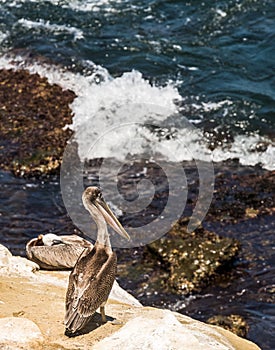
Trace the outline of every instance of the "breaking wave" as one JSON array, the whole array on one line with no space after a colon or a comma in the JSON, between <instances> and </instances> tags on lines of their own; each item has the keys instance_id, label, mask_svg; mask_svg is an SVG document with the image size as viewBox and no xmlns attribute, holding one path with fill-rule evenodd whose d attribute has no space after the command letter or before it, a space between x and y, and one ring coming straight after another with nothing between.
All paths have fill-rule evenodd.
<instances>
[{"instance_id":1,"label":"breaking wave","mask_svg":"<svg viewBox=\"0 0 275 350\"><path fill-rule=\"evenodd\" d=\"M168 160L172 157L178 161L198 160L219 162L231 159L239 159L240 164L253 166L259 164L265 168L271 170L275 169L274 146L270 140L256 133L248 135L235 135L233 139L225 144L217 145L214 149L210 149L209 143L202 130L196 127L196 116L191 116L192 124L185 116L185 101L179 93L175 83L168 82L165 86L158 86L145 79L139 71L126 72L117 78L112 77L106 69L89 61L83 63L89 70L89 74L74 73L55 66L51 66L32 62L28 63L23 57L18 56L12 59L4 55L0 60L0 68L27 69L32 73L37 73L48 78L49 82L59 84L64 88L73 90L77 96L71 106L74 114L72 125L65 126L74 131L76 139L79 145L79 154L81 159L103 157L114 157L120 160L124 159L130 154L156 154ZM227 103L225 100L218 103L203 103L199 106L201 115L203 109L206 113ZM193 104L193 109L198 109L197 102ZM258 144L264 144L264 147L257 147Z\"/></svg>"}]
</instances>

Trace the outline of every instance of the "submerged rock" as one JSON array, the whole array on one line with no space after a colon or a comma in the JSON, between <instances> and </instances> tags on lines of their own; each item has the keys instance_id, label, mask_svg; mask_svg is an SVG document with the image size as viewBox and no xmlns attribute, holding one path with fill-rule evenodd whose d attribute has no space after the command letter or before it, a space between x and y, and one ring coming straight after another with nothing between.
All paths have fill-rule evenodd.
<instances>
[{"instance_id":1,"label":"submerged rock","mask_svg":"<svg viewBox=\"0 0 275 350\"><path fill-rule=\"evenodd\" d=\"M0 72L0 106L0 166L5 169L10 170L16 175L25 176L56 173L59 169L64 149L71 133L68 129L64 130L64 126L71 123L72 119L72 112L69 106L75 98L75 94L72 91L64 90L56 84L50 84L46 78L42 78L37 74L31 74L25 70L18 70L18 71L2 69Z\"/></svg>"},{"instance_id":2,"label":"submerged rock","mask_svg":"<svg viewBox=\"0 0 275 350\"><path fill-rule=\"evenodd\" d=\"M215 189L212 203L206 216L206 220L214 222L219 221L222 223L236 223L245 220L252 220L263 215L274 215L275 211L275 171L268 171L255 168L251 169L243 167L245 168L242 170L235 169L234 171L223 168L216 174L215 181Z\"/></svg>"},{"instance_id":3,"label":"submerged rock","mask_svg":"<svg viewBox=\"0 0 275 350\"><path fill-rule=\"evenodd\" d=\"M215 277L221 272L226 271L239 250L239 243L234 239L219 236L200 227L191 233L187 232L187 219L180 219L173 227L167 235L159 240L152 243L148 246L149 252L158 260L162 263L168 273L168 278L160 278L163 284L167 283L169 288L174 292L181 294L188 294L195 291L199 291L204 287L210 284Z\"/></svg>"},{"instance_id":4,"label":"submerged rock","mask_svg":"<svg viewBox=\"0 0 275 350\"><path fill-rule=\"evenodd\" d=\"M229 330L235 334L241 337L246 337L249 328L247 323L243 317L239 315L233 315L233 314L228 316L222 315L216 315L212 317L207 320L207 323L214 325L220 326L225 329Z\"/></svg>"}]
</instances>

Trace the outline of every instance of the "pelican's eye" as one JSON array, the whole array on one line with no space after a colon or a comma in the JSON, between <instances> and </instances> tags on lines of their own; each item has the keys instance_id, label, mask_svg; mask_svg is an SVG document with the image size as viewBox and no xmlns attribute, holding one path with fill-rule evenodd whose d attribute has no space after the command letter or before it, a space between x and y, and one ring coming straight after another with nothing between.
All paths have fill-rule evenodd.
<instances>
[{"instance_id":1,"label":"pelican's eye","mask_svg":"<svg viewBox=\"0 0 275 350\"><path fill-rule=\"evenodd\" d=\"M101 190L97 188L95 192L95 196L96 198L100 198L101 199L102 198L102 194Z\"/></svg>"}]
</instances>

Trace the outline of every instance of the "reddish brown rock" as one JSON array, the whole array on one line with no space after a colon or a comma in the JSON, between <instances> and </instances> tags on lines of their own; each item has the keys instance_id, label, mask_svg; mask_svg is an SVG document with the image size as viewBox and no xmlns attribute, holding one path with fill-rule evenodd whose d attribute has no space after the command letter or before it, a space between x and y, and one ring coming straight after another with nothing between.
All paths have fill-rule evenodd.
<instances>
[{"instance_id":1,"label":"reddish brown rock","mask_svg":"<svg viewBox=\"0 0 275 350\"><path fill-rule=\"evenodd\" d=\"M24 176L28 176L55 173L59 168L66 143L72 134L69 129L63 130L64 126L72 122L72 112L69 106L75 98L74 92L68 90L64 90L56 84L50 84L46 78L42 78L37 74L31 74L25 70L18 70L18 71L2 69L0 72L0 166L5 169L10 170L17 175Z\"/></svg>"}]
</instances>

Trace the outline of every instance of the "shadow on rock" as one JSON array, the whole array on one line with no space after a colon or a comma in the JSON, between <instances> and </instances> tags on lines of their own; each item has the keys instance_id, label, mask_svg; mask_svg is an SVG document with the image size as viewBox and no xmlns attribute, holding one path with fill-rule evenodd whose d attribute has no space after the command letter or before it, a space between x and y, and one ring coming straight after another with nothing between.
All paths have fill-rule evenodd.
<instances>
[{"instance_id":1,"label":"shadow on rock","mask_svg":"<svg viewBox=\"0 0 275 350\"><path fill-rule=\"evenodd\" d=\"M96 312L90 319L83 329L80 330L75 332L71 332L70 330L66 329L64 334L69 337L74 337L86 334L91 332L105 324L105 323L102 322L101 314ZM107 316L106 314L107 322L112 322L116 320L113 317L109 316Z\"/></svg>"}]
</instances>

